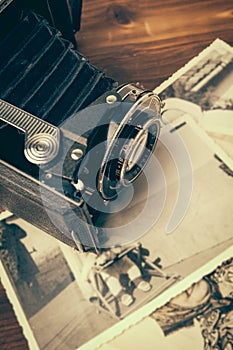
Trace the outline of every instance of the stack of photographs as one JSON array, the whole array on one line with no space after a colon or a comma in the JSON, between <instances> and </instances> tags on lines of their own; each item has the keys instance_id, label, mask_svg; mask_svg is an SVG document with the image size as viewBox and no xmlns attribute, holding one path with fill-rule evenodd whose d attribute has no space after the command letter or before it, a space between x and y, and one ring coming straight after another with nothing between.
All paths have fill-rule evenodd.
<instances>
[{"instance_id":1,"label":"stack of photographs","mask_svg":"<svg viewBox=\"0 0 233 350\"><path fill-rule=\"evenodd\" d=\"M150 350L157 348L162 349L228 350L233 349L233 259L232 185L233 163L232 144L233 132L233 48L218 39L159 87L155 89L164 103L162 132L155 151L144 172L135 182L133 200L122 210L111 215L104 222L106 232L117 231L120 238L127 234L132 237L126 245L105 250L100 254L78 252L10 213L4 212L0 214L0 248L1 260L0 271L1 279L31 349L50 350L100 349L119 350L132 348Z\"/></svg>"}]
</instances>

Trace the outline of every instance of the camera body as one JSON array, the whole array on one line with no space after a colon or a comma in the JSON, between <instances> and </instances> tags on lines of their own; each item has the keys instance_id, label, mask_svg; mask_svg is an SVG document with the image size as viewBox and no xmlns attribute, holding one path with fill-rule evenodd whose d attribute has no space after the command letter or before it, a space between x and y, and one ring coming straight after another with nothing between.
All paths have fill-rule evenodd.
<instances>
[{"instance_id":1,"label":"camera body","mask_svg":"<svg viewBox=\"0 0 233 350\"><path fill-rule=\"evenodd\" d=\"M118 196L119 191L123 190L139 176L148 160L156 144L160 129L160 114L161 104L157 95L134 84L129 84L118 87L117 83L89 63L87 59L75 50L70 42L62 38L60 33L48 24L45 19L32 10L18 17L15 24L3 38L1 43L2 61L0 72L1 85L0 92L0 190L1 206L12 212L71 246L84 250L100 250L106 240L102 228L96 225L97 218L111 200Z\"/></svg>"}]
</instances>

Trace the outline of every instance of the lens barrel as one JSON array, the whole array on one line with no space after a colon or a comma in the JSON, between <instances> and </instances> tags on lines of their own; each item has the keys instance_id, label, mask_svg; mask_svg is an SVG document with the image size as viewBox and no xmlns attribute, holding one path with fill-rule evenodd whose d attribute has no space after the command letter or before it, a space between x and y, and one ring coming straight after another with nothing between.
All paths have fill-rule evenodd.
<instances>
[{"instance_id":1,"label":"lens barrel","mask_svg":"<svg viewBox=\"0 0 233 350\"><path fill-rule=\"evenodd\" d=\"M114 199L117 195L117 191L122 187L126 186L137 178L147 163L156 145L160 131L160 121L161 101L157 95L150 91L146 91L142 88L133 84L128 84L119 88L117 92L121 97L122 103L126 112L124 115L120 116L117 113L112 119L110 123L110 128L108 144L100 169L98 183L98 189L104 199L109 200Z\"/></svg>"}]
</instances>

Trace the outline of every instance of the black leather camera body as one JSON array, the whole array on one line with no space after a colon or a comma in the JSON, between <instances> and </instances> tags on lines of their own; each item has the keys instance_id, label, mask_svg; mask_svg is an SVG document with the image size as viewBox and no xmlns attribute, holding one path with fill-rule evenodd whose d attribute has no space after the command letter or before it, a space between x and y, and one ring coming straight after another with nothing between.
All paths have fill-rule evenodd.
<instances>
[{"instance_id":1,"label":"black leather camera body","mask_svg":"<svg viewBox=\"0 0 233 350\"><path fill-rule=\"evenodd\" d=\"M87 59L77 51L69 40L63 38L59 30L48 24L47 19L28 7L18 5L18 2L3 1L1 5L1 21L5 28L1 35L0 92L0 205L71 246L84 250L100 250L106 240L102 230L96 223L101 212L122 191L139 176L147 162L156 144L160 129L160 113L161 103L157 95L150 91L145 90L135 83L121 86L98 69L89 63Z\"/></svg>"}]
</instances>

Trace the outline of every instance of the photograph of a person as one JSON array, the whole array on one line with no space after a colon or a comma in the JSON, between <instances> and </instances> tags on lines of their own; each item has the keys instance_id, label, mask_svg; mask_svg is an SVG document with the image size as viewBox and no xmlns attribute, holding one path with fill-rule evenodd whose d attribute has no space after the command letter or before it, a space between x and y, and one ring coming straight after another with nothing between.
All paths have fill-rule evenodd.
<instances>
[{"instance_id":1,"label":"photograph of a person","mask_svg":"<svg viewBox=\"0 0 233 350\"><path fill-rule=\"evenodd\" d=\"M167 288L179 280L179 276L165 271L163 268L159 256L154 262L150 258L150 253L149 249L145 249L139 241L128 246L109 249L97 255L92 252L83 254L73 254L73 261L71 261L71 253L63 246L63 251L78 282L80 287L88 301L100 312L108 313L114 319L119 320L124 318L130 313L141 306Z\"/></svg>"},{"instance_id":2,"label":"photograph of a person","mask_svg":"<svg viewBox=\"0 0 233 350\"><path fill-rule=\"evenodd\" d=\"M37 279L37 274L40 272L38 267L33 259L33 253L36 252L35 247L29 252L22 241L27 235L26 231L16 224L14 223L9 223L5 220L0 221L0 222L0 255L3 262L9 272L17 291L18 291L20 299L24 305L28 315L32 314L33 304L38 305L43 296L43 294Z\"/></svg>"},{"instance_id":3,"label":"photograph of a person","mask_svg":"<svg viewBox=\"0 0 233 350\"><path fill-rule=\"evenodd\" d=\"M78 285L63 253L58 241L24 221L13 216L0 221L0 249L1 261L9 279L10 286L14 291L18 299L23 312L34 335L34 347L36 343L38 349L76 349L81 344L100 332L107 326L112 323L108 318L101 324L97 322L98 316L91 304L86 300Z\"/></svg>"},{"instance_id":4,"label":"photograph of a person","mask_svg":"<svg viewBox=\"0 0 233 350\"><path fill-rule=\"evenodd\" d=\"M225 350L229 350L233 349L233 258L225 262L212 273L204 277L199 282L195 283L187 290L175 297L171 299L169 303L154 312L151 316L161 327L166 337L175 332L182 333L182 328L189 327L194 327L198 328L203 338L203 343L202 347L193 346L194 349L213 350L217 349Z\"/></svg>"},{"instance_id":5,"label":"photograph of a person","mask_svg":"<svg viewBox=\"0 0 233 350\"><path fill-rule=\"evenodd\" d=\"M159 343L159 348L163 350L178 350L182 349L199 350L233 350L233 344L233 266L232 249L225 254L226 260L223 255L216 257L215 262L210 263L207 274L204 273L200 279L194 279L190 276L189 283L189 287L174 295L164 305L159 307L149 315L138 322L133 327L129 326L125 328L124 332L109 340L99 348L102 350L114 349L123 350L127 350L133 338L139 348L144 348L147 350L153 350Z\"/></svg>"},{"instance_id":6,"label":"photograph of a person","mask_svg":"<svg viewBox=\"0 0 233 350\"><path fill-rule=\"evenodd\" d=\"M140 243L127 247L108 250L98 255L91 253L85 253L81 254L12 214L0 221L0 254L2 266L7 275L8 280L6 288L12 288L20 304L21 308L33 333L38 349L75 349L114 324L131 312L139 307L177 281L178 276L169 274L162 269L159 258L155 261L151 261L149 257L149 250L142 247Z\"/></svg>"}]
</instances>

